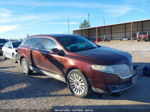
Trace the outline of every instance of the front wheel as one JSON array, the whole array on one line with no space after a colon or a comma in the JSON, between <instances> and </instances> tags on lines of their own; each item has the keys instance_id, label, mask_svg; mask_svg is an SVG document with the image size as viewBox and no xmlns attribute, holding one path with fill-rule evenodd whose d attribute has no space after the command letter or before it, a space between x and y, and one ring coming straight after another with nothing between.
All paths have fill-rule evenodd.
<instances>
[{"instance_id":1,"label":"front wheel","mask_svg":"<svg viewBox=\"0 0 150 112\"><path fill-rule=\"evenodd\" d=\"M137 39L138 43L140 40L141 39Z\"/></svg>"},{"instance_id":2,"label":"front wheel","mask_svg":"<svg viewBox=\"0 0 150 112\"><path fill-rule=\"evenodd\" d=\"M85 76L83 74L79 69L75 69L71 71L70 71L67 77L68 81L68 85L70 90L72 94L78 97L82 97L81 98L85 97L91 92L91 88L89 83Z\"/></svg>"},{"instance_id":3,"label":"front wheel","mask_svg":"<svg viewBox=\"0 0 150 112\"><path fill-rule=\"evenodd\" d=\"M14 62L17 63L17 58L15 54L13 54L12 57Z\"/></svg>"},{"instance_id":4,"label":"front wheel","mask_svg":"<svg viewBox=\"0 0 150 112\"><path fill-rule=\"evenodd\" d=\"M21 67L24 74L28 75L32 73L32 71L30 69L26 59L24 57L21 61Z\"/></svg>"}]
</instances>

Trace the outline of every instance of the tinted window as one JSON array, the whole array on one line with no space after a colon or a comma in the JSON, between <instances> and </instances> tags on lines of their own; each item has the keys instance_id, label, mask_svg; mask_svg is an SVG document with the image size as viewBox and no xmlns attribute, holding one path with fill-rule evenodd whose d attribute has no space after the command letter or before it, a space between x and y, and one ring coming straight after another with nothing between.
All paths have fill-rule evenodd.
<instances>
[{"instance_id":1,"label":"tinted window","mask_svg":"<svg viewBox=\"0 0 150 112\"><path fill-rule=\"evenodd\" d=\"M53 40L49 39L45 39L44 44L44 49L46 50L50 50L54 48L57 48L57 45Z\"/></svg>"},{"instance_id":2,"label":"tinted window","mask_svg":"<svg viewBox=\"0 0 150 112\"><path fill-rule=\"evenodd\" d=\"M31 40L30 47L40 49L44 48L43 47L42 42L43 44L43 38L32 38Z\"/></svg>"},{"instance_id":3,"label":"tinted window","mask_svg":"<svg viewBox=\"0 0 150 112\"><path fill-rule=\"evenodd\" d=\"M23 42L23 46L29 46L30 44L31 39L28 39Z\"/></svg>"},{"instance_id":4,"label":"tinted window","mask_svg":"<svg viewBox=\"0 0 150 112\"><path fill-rule=\"evenodd\" d=\"M18 48L18 46L22 43L20 42L12 42L14 48Z\"/></svg>"},{"instance_id":5,"label":"tinted window","mask_svg":"<svg viewBox=\"0 0 150 112\"><path fill-rule=\"evenodd\" d=\"M147 32L140 32L139 35L147 35Z\"/></svg>"},{"instance_id":6,"label":"tinted window","mask_svg":"<svg viewBox=\"0 0 150 112\"><path fill-rule=\"evenodd\" d=\"M8 47L8 42L3 46Z\"/></svg>"},{"instance_id":7,"label":"tinted window","mask_svg":"<svg viewBox=\"0 0 150 112\"><path fill-rule=\"evenodd\" d=\"M7 45L9 45L6 47L11 48L12 48L12 45L9 41Z\"/></svg>"}]
</instances>

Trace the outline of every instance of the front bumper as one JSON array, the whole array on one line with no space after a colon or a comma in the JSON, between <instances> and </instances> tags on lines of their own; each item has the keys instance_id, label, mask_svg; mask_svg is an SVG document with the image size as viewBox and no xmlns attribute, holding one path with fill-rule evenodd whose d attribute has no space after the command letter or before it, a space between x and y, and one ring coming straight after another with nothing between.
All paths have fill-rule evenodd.
<instances>
[{"instance_id":1,"label":"front bumper","mask_svg":"<svg viewBox=\"0 0 150 112\"><path fill-rule=\"evenodd\" d=\"M114 93L120 92L128 89L136 84L137 80L137 76L133 76L135 77L131 77L133 78L128 82L122 84L114 85L109 85L108 88L109 92Z\"/></svg>"},{"instance_id":2,"label":"front bumper","mask_svg":"<svg viewBox=\"0 0 150 112\"><path fill-rule=\"evenodd\" d=\"M120 92L126 90L135 85L137 81L137 76L135 72L132 76L125 79L122 79L117 76L118 75L111 74L107 74L103 73L105 74L101 73L102 74L98 73L100 74L97 73L97 75L95 74L97 76L96 79L91 81L92 89L94 92L101 93L115 93Z\"/></svg>"}]
</instances>

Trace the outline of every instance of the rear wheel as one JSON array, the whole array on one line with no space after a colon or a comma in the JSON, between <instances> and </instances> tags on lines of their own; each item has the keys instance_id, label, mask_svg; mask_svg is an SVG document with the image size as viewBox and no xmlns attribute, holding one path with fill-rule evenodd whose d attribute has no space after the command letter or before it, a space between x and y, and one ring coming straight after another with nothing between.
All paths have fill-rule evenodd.
<instances>
[{"instance_id":1,"label":"rear wheel","mask_svg":"<svg viewBox=\"0 0 150 112\"><path fill-rule=\"evenodd\" d=\"M69 88L73 95L78 96L76 97L81 97L81 98L85 97L91 92L91 88L89 83L85 76L83 74L79 69L75 69L71 71L70 71L67 77L68 79L68 84Z\"/></svg>"},{"instance_id":2,"label":"rear wheel","mask_svg":"<svg viewBox=\"0 0 150 112\"><path fill-rule=\"evenodd\" d=\"M2 53L3 55L3 59L6 60L6 58L4 52Z\"/></svg>"},{"instance_id":3,"label":"rear wheel","mask_svg":"<svg viewBox=\"0 0 150 112\"><path fill-rule=\"evenodd\" d=\"M30 69L26 59L24 57L21 61L21 67L24 74L28 75L32 73L32 71Z\"/></svg>"}]
</instances>

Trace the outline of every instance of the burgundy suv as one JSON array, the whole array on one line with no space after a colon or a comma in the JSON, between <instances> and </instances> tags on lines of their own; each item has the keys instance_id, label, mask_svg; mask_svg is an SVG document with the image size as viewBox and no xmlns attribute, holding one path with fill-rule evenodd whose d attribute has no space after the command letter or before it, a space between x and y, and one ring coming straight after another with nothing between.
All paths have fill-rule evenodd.
<instances>
[{"instance_id":1,"label":"burgundy suv","mask_svg":"<svg viewBox=\"0 0 150 112\"><path fill-rule=\"evenodd\" d=\"M52 35L36 35L28 37L23 41L18 50L19 60L21 66L24 74L31 74L32 71L40 72L67 83L68 87L72 93L76 96L80 97L84 97L88 95L92 90L99 93L108 92L114 93L122 91L127 89L134 85L136 80L136 76L133 70L132 65L132 58L130 54L117 50L109 48L103 46L99 46L93 43L87 39L78 35L66 34L54 34Z\"/></svg>"}]
</instances>

